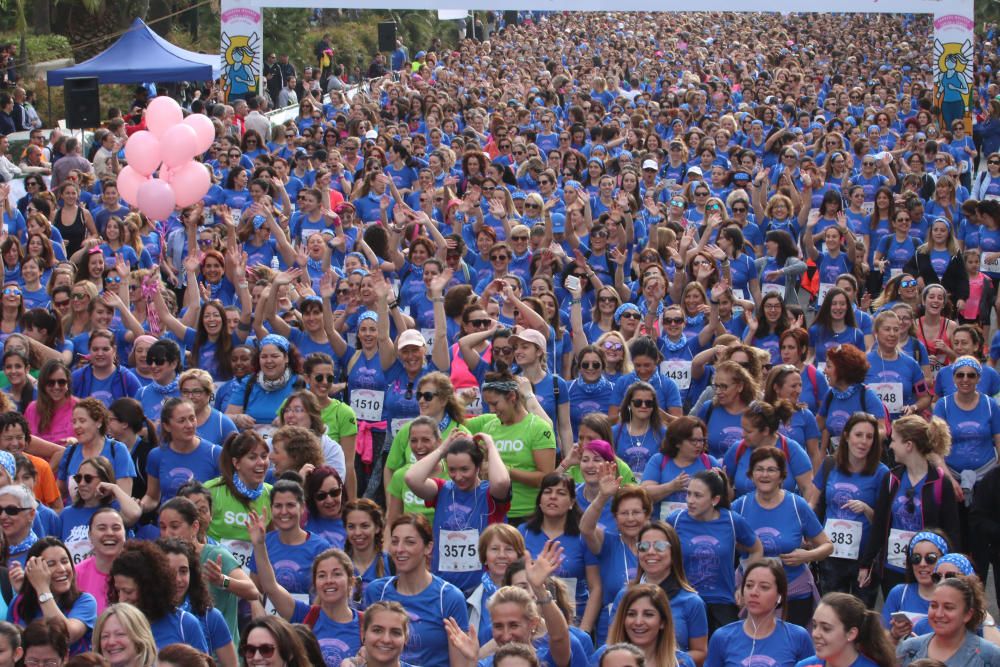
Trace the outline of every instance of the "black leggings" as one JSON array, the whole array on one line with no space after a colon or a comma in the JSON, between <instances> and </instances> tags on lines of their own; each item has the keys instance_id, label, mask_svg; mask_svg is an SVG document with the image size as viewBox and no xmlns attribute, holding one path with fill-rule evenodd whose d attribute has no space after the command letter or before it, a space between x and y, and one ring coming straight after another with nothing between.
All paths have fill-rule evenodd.
<instances>
[{"instance_id":1,"label":"black leggings","mask_svg":"<svg viewBox=\"0 0 1000 667\"><path fill-rule=\"evenodd\" d=\"M735 604L725 603L706 604L709 635L712 635L716 630L725 625L739 620L739 609Z\"/></svg>"},{"instance_id":2,"label":"black leggings","mask_svg":"<svg viewBox=\"0 0 1000 667\"><path fill-rule=\"evenodd\" d=\"M833 592L841 592L853 594L864 602L868 608L874 609L878 595L877 576L873 570L872 579L868 586L860 587L857 582L859 565L857 561L839 558L827 558L819 564L819 587L822 594Z\"/></svg>"}]
</instances>

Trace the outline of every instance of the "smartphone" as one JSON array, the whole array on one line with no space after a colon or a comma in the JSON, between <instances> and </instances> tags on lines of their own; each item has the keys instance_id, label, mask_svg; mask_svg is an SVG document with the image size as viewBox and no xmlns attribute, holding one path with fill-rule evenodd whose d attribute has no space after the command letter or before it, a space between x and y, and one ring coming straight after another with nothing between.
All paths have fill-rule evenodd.
<instances>
[{"instance_id":1,"label":"smartphone","mask_svg":"<svg viewBox=\"0 0 1000 667\"><path fill-rule=\"evenodd\" d=\"M896 612L891 615L891 620L900 623L910 623L911 621L909 616L904 612Z\"/></svg>"},{"instance_id":2,"label":"smartphone","mask_svg":"<svg viewBox=\"0 0 1000 667\"><path fill-rule=\"evenodd\" d=\"M574 292L580 289L580 279L573 275L568 275L565 280L565 286L569 291Z\"/></svg>"}]
</instances>

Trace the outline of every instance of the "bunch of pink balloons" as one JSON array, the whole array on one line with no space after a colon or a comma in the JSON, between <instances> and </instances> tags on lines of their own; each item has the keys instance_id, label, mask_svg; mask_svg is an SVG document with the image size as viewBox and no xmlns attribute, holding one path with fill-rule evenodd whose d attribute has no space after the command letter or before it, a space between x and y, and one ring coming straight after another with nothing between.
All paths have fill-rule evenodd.
<instances>
[{"instance_id":1,"label":"bunch of pink balloons","mask_svg":"<svg viewBox=\"0 0 1000 667\"><path fill-rule=\"evenodd\" d=\"M119 193L125 201L134 206L152 220L164 220L177 208L193 205L204 197L212 183L206 166L193 158L208 150L215 138L215 127L206 115L194 114L184 117L181 108L174 99L160 95L151 101L147 108L145 118L147 130L138 131L129 138L124 149L127 165L119 174L117 180Z\"/></svg>"}]
</instances>

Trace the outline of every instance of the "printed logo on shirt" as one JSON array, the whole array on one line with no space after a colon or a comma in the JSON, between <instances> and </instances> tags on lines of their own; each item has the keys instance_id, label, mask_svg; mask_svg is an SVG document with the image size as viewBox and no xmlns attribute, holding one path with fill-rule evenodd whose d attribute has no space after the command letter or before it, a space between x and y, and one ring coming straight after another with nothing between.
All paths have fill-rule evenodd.
<instances>
[{"instance_id":1,"label":"printed logo on shirt","mask_svg":"<svg viewBox=\"0 0 1000 667\"><path fill-rule=\"evenodd\" d=\"M692 549L689 557L691 565L688 569L687 573L693 586L700 589L696 582L706 583L711 581L722 570L717 548L721 542L708 534L691 538Z\"/></svg>"},{"instance_id":2,"label":"printed logo on shirt","mask_svg":"<svg viewBox=\"0 0 1000 667\"><path fill-rule=\"evenodd\" d=\"M195 477L194 472L187 468L180 467L171 469L166 476L169 481L168 488L173 488L178 489Z\"/></svg>"},{"instance_id":3,"label":"printed logo on shirt","mask_svg":"<svg viewBox=\"0 0 1000 667\"><path fill-rule=\"evenodd\" d=\"M752 655L741 662L742 667L773 667L779 664L776 660L768 656L762 655Z\"/></svg>"},{"instance_id":4,"label":"printed logo on shirt","mask_svg":"<svg viewBox=\"0 0 1000 667\"><path fill-rule=\"evenodd\" d=\"M833 485L834 491L828 504L830 515L834 518L851 519L858 515L853 512L843 508L843 505L857 498L859 493L859 489L855 484L844 482L838 482Z\"/></svg>"},{"instance_id":5,"label":"printed logo on shirt","mask_svg":"<svg viewBox=\"0 0 1000 667\"><path fill-rule=\"evenodd\" d=\"M244 512L238 512L226 511L223 515L223 522L227 525L246 526L248 519L248 513Z\"/></svg>"},{"instance_id":6,"label":"printed logo on shirt","mask_svg":"<svg viewBox=\"0 0 1000 667\"><path fill-rule=\"evenodd\" d=\"M319 643L325 664L330 665L339 665L346 659L353 656L349 645L341 640L333 638L327 638L325 639L320 639Z\"/></svg>"},{"instance_id":7,"label":"printed logo on shirt","mask_svg":"<svg viewBox=\"0 0 1000 667\"><path fill-rule=\"evenodd\" d=\"M778 546L778 541L782 532L779 529L770 527L762 527L754 531L761 541L763 548L765 554L776 554L780 553Z\"/></svg>"},{"instance_id":8,"label":"printed logo on shirt","mask_svg":"<svg viewBox=\"0 0 1000 667\"><path fill-rule=\"evenodd\" d=\"M497 440L496 443L497 448L500 453L511 452L519 452L524 450L524 442L519 439L515 440Z\"/></svg>"},{"instance_id":9,"label":"printed logo on shirt","mask_svg":"<svg viewBox=\"0 0 1000 667\"><path fill-rule=\"evenodd\" d=\"M299 587L299 573L301 569L299 564L292 560L281 560L273 563L273 567L276 579L287 591L296 591Z\"/></svg>"}]
</instances>

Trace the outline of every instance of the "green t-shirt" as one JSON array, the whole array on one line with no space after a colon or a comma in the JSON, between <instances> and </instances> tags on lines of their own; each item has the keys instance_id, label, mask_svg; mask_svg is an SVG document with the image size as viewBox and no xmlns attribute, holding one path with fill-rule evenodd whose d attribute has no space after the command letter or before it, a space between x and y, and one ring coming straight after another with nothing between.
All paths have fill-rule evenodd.
<instances>
[{"instance_id":1,"label":"green t-shirt","mask_svg":"<svg viewBox=\"0 0 1000 667\"><path fill-rule=\"evenodd\" d=\"M10 382L7 377L6 374L0 371L0 389L6 389L10 387ZM37 380L40 374L40 369L29 369L29 375L36 380Z\"/></svg>"},{"instance_id":2,"label":"green t-shirt","mask_svg":"<svg viewBox=\"0 0 1000 667\"><path fill-rule=\"evenodd\" d=\"M344 437L354 436L358 432L356 416L350 406L336 399L332 399L330 403L321 410L321 418L327 428L326 434L335 441L340 443Z\"/></svg>"},{"instance_id":3,"label":"green t-shirt","mask_svg":"<svg viewBox=\"0 0 1000 667\"><path fill-rule=\"evenodd\" d=\"M622 478L622 484L637 484L634 474L628 464L618 457L614 458L618 469L618 473ZM578 484L585 482L579 466L575 465L566 470L566 474Z\"/></svg>"},{"instance_id":4,"label":"green t-shirt","mask_svg":"<svg viewBox=\"0 0 1000 667\"><path fill-rule=\"evenodd\" d=\"M211 494L213 511L212 521L208 527L207 534L214 539L235 558L236 564L246 570L252 551L246 524L248 517L248 508L235 499L220 477L209 481L205 485ZM264 492L249 507L264 517L265 522L270 522L270 496L272 485L264 483Z\"/></svg>"},{"instance_id":5,"label":"green t-shirt","mask_svg":"<svg viewBox=\"0 0 1000 667\"><path fill-rule=\"evenodd\" d=\"M220 586L209 584L209 589L212 596L214 605L224 617L236 645L239 643L238 612L238 604L239 598L229 590L225 589ZM207 544L202 547L200 561L204 570L204 564L210 560L214 562L220 555L222 559L221 571L225 574L231 572L239 565L236 559L225 549L221 546Z\"/></svg>"},{"instance_id":6,"label":"green t-shirt","mask_svg":"<svg viewBox=\"0 0 1000 667\"><path fill-rule=\"evenodd\" d=\"M386 466L393 471L398 471L406 465L417 462L411 451L409 445L410 422L407 422L394 437L388 454L386 460ZM464 426L460 426L452 419L441 435L442 440L448 437L456 427L465 432L471 432Z\"/></svg>"},{"instance_id":7,"label":"green t-shirt","mask_svg":"<svg viewBox=\"0 0 1000 667\"><path fill-rule=\"evenodd\" d=\"M428 508L422 499L415 495L405 482L404 477L412 464L406 464L401 468L395 471L388 485L388 492L391 496L402 499L404 513L415 513L423 515L433 526L434 508ZM442 472L434 476L439 479L448 479L447 475Z\"/></svg>"},{"instance_id":8,"label":"green t-shirt","mask_svg":"<svg viewBox=\"0 0 1000 667\"><path fill-rule=\"evenodd\" d=\"M557 449L552 426L532 413L516 424L508 426L503 425L495 414L486 414L470 419L466 424L471 433L486 433L492 437L502 459L509 469L533 472L537 471L533 455L536 450ZM512 482L512 499L508 517L519 518L533 514L538 488L518 482Z\"/></svg>"}]
</instances>

